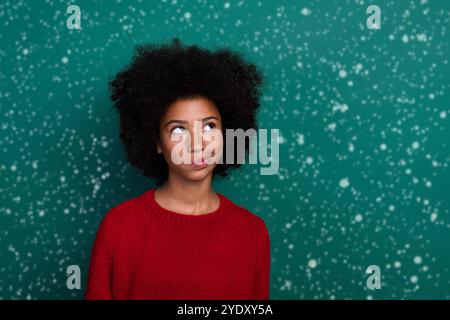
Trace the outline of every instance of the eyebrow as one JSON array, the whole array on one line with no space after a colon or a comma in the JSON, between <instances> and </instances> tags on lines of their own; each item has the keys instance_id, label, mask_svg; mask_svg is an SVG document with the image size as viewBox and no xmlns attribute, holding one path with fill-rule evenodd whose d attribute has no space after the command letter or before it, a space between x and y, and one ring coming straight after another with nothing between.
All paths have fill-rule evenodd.
<instances>
[{"instance_id":1,"label":"eyebrow","mask_svg":"<svg viewBox=\"0 0 450 320\"><path fill-rule=\"evenodd\" d=\"M187 123L187 121L181 120L172 120L168 121L168 122L164 124L164 127L172 123ZM201 121L205 121L211 119L216 119L217 121L220 120L216 117L214 116L211 116L201 119Z\"/></svg>"}]
</instances>

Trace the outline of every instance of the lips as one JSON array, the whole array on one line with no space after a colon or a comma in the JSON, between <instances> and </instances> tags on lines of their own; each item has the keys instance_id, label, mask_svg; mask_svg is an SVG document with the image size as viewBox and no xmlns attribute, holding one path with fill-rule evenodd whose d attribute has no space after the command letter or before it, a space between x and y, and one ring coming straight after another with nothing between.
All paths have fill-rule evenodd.
<instances>
[{"instance_id":1,"label":"lips","mask_svg":"<svg viewBox=\"0 0 450 320\"><path fill-rule=\"evenodd\" d=\"M198 163L196 163L192 162L191 165L195 165L198 166L206 164L205 160L203 159L205 158L201 158L200 162Z\"/></svg>"},{"instance_id":2,"label":"lips","mask_svg":"<svg viewBox=\"0 0 450 320\"><path fill-rule=\"evenodd\" d=\"M191 162L190 166L196 169L202 169L207 167L208 165L208 163L204 160L203 156L200 160L200 162L198 163Z\"/></svg>"}]
</instances>

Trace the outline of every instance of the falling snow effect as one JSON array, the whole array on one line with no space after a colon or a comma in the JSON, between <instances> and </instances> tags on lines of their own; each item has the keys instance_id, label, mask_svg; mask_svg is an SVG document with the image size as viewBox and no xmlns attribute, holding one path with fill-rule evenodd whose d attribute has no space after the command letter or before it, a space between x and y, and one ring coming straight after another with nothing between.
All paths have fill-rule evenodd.
<instances>
[{"instance_id":1,"label":"falling snow effect","mask_svg":"<svg viewBox=\"0 0 450 320\"><path fill-rule=\"evenodd\" d=\"M382 12L381 30L368 30L366 25L368 1L311 1L301 4L294 1L75 1L81 8L81 31L66 28L66 1L42 1L3 1L0 5L0 124L1 174L0 233L0 299L82 298L91 248L99 222L109 208L152 187L152 182L140 176L127 164L118 136L118 120L108 100L107 81L128 61L136 44L167 40L177 35L187 43L213 47L227 46L240 51L262 68L267 81L258 118L260 128L280 128L280 170L276 176L261 176L258 165L248 165L215 183L216 189L266 220L271 236L271 299L381 299L450 298L450 256L447 251L450 240L450 147L450 87L449 56L450 1L377 1ZM66 286L66 267L75 264L82 269L82 290L68 290ZM381 271L381 290L371 290L366 287L366 267L377 264Z\"/></svg>"}]
</instances>

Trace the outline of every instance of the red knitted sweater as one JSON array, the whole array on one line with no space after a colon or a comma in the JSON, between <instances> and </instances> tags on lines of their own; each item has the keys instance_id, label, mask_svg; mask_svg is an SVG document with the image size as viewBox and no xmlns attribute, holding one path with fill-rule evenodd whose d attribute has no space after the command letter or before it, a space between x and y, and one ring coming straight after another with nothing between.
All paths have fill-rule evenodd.
<instances>
[{"instance_id":1,"label":"red knitted sweater","mask_svg":"<svg viewBox=\"0 0 450 320\"><path fill-rule=\"evenodd\" d=\"M182 214L164 209L155 201L154 194L155 189L150 189L142 194L119 204L108 211L100 225L93 246L85 295L85 299L253 299L269 299L270 247L269 233L263 220L243 207L237 205L220 193L220 205L217 210L207 214L197 215Z\"/></svg>"}]
</instances>

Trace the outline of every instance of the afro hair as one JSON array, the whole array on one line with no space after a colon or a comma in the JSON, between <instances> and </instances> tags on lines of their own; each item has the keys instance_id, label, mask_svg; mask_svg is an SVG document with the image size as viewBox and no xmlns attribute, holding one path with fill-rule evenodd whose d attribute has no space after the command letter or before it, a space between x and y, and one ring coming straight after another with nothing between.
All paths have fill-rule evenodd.
<instances>
[{"instance_id":1,"label":"afro hair","mask_svg":"<svg viewBox=\"0 0 450 320\"><path fill-rule=\"evenodd\" d=\"M263 75L254 64L245 61L241 55L226 48L211 51L194 45L185 47L180 39L174 38L169 43L160 45L150 44L136 46L132 61L109 82L110 97L113 102L114 109L118 112L120 120L120 138L126 152L127 161L143 175L156 180L157 185L163 184L168 178L168 166L162 154L157 153L156 144L159 139L159 127L161 118L170 104L179 99L192 98L200 96L211 100L217 107L221 115L224 141L224 155L226 151L225 129L257 129L256 114L260 104L261 86L263 82ZM213 175L227 176L226 171L231 167L240 167L239 163L220 163L214 168ZM249 151L249 141L245 140L245 152Z\"/></svg>"}]
</instances>

